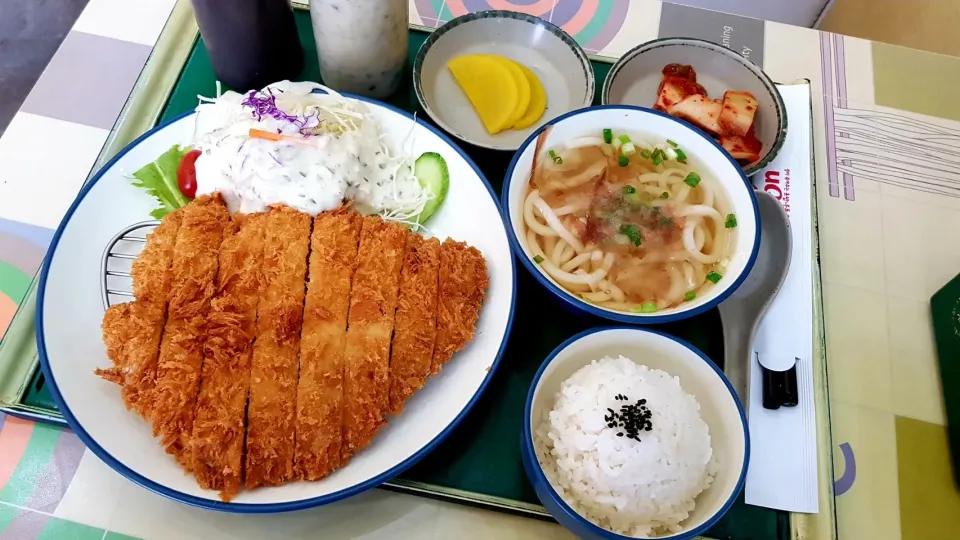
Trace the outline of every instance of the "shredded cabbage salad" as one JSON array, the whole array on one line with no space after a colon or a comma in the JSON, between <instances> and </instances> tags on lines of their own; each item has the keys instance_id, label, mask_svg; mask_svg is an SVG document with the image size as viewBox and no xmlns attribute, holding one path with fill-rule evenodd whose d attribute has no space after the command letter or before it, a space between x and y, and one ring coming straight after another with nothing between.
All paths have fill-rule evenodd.
<instances>
[{"instance_id":1,"label":"shredded cabbage salad","mask_svg":"<svg viewBox=\"0 0 960 540\"><path fill-rule=\"evenodd\" d=\"M198 195L221 192L231 211L250 212L264 211L271 204L285 204L312 215L339 207L346 200L353 201L354 207L364 214L378 214L387 219L413 224L431 196L414 175L411 156L403 149L413 131L413 124L400 149L392 149L366 105L316 83L283 81L244 95L228 91L213 99L202 98L197 110L193 146L202 152L196 163Z\"/></svg>"}]
</instances>

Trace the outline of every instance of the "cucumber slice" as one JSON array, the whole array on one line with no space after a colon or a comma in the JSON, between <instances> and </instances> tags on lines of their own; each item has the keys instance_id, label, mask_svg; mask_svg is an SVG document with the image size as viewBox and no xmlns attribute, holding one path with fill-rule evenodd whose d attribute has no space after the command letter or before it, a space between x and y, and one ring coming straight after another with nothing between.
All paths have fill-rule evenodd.
<instances>
[{"instance_id":1,"label":"cucumber slice","mask_svg":"<svg viewBox=\"0 0 960 540\"><path fill-rule=\"evenodd\" d=\"M431 194L431 199L427 202L422 211L416 218L417 223L422 224L428 220L439 208L444 201L449 189L449 175L446 162L438 153L428 152L421 155L415 162L414 172L421 186Z\"/></svg>"}]
</instances>

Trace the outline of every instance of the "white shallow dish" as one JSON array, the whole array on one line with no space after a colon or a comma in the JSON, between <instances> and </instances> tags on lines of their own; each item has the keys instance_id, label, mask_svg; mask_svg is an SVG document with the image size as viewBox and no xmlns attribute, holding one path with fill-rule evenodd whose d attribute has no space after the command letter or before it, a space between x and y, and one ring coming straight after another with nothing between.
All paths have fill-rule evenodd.
<instances>
[{"instance_id":1,"label":"white shallow dish","mask_svg":"<svg viewBox=\"0 0 960 540\"><path fill-rule=\"evenodd\" d=\"M481 11L453 19L430 34L419 50L413 66L414 89L421 107L442 128L456 137L471 144L496 150L516 150L530 133L553 118L575 109L589 106L593 101L595 86L593 70L587 55L574 39L557 26L533 16L511 11ZM447 67L447 63L455 57L478 53L495 54L509 58L524 65L536 74L543 86L547 97L547 108L539 120L527 128L506 130L492 136L487 132L475 110Z\"/></svg>"},{"instance_id":2,"label":"white shallow dish","mask_svg":"<svg viewBox=\"0 0 960 540\"><path fill-rule=\"evenodd\" d=\"M691 301L685 302L676 307L649 313L631 313L609 309L587 302L560 285L536 262L526 242L523 215L523 203L527 194L531 169L536 149L536 139L546 126L531 135L514 155L506 174L501 198L511 243L521 260L537 281L558 297L580 311L619 322L637 324L665 323L688 318L713 308L736 290L747 276L755 263L759 246L759 216L753 189L740 167L719 145L700 131L681 121L661 112L634 106L606 105L571 112L549 123L552 127L542 148L547 149L569 140L586 135L600 136L604 128L655 137L660 142L671 140L684 150L697 171L710 175L722 185L737 219L737 242L729 257L730 262L721 280Z\"/></svg>"},{"instance_id":3,"label":"white shallow dish","mask_svg":"<svg viewBox=\"0 0 960 540\"><path fill-rule=\"evenodd\" d=\"M419 460L448 435L476 401L489 380L504 349L512 322L515 293L515 265L493 190L472 161L438 130L419 120L414 131L412 155L428 151L440 153L447 162L452 183L445 203L427 224L436 236L466 241L484 254L491 282L474 340L405 405L405 410L378 433L373 443L353 458L348 466L317 482L296 482L280 487L241 492L231 503L220 502L217 492L202 489L163 450L147 422L124 408L118 387L94 375L94 369L111 365L101 339L100 323L104 312L100 291L102 253L112 237L128 226L150 220L149 213L157 203L142 190L131 186L129 175L174 145L190 143L194 127L194 113L188 113L141 136L119 154L84 187L54 235L40 279L36 325L41 366L57 405L79 437L99 458L125 477L155 492L184 503L217 510L248 513L289 511L329 503L355 494L389 480ZM365 99L383 132L396 146L409 134L413 120L408 113Z\"/></svg>"},{"instance_id":4,"label":"white shallow dish","mask_svg":"<svg viewBox=\"0 0 960 540\"><path fill-rule=\"evenodd\" d=\"M717 469L713 483L696 498L696 508L682 524L682 532L660 537L677 540L693 538L712 527L729 509L743 488L749 459L749 435L744 410L729 382L716 365L691 345L674 337L647 329L607 327L588 330L572 337L558 347L542 364L532 382L526 401L522 442L522 456L526 472L540 500L556 519L580 538L617 540L629 538L600 528L581 516L561 498L548 481L537 459L534 448L535 419L543 418L544 410L551 410L562 382L579 369L606 356L616 357L621 355L646 366L664 371L679 378L683 391L695 397L699 404L701 417L708 426Z\"/></svg>"}]
</instances>

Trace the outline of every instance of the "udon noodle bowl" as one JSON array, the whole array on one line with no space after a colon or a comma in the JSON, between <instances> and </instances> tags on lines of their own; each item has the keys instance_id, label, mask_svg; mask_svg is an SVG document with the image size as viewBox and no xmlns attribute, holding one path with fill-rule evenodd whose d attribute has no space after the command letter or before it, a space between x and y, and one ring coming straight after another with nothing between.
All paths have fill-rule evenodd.
<instances>
[{"instance_id":1,"label":"udon noodle bowl","mask_svg":"<svg viewBox=\"0 0 960 540\"><path fill-rule=\"evenodd\" d=\"M542 147L549 133L549 127L538 139L527 193L522 207L526 244L535 262L561 286L586 301L607 309L636 313L651 313L671 309L693 300L722 279L736 242L736 216L732 213L730 201L720 184L673 142L636 133L604 132L580 137L551 148Z\"/></svg>"}]
</instances>

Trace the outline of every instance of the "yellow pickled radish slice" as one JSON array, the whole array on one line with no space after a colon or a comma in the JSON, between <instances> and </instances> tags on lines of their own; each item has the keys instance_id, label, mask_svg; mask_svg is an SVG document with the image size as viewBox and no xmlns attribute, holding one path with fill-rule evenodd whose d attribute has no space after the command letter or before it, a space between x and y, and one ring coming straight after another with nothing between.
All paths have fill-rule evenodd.
<instances>
[{"instance_id":1,"label":"yellow pickled radish slice","mask_svg":"<svg viewBox=\"0 0 960 540\"><path fill-rule=\"evenodd\" d=\"M531 126L541 118L545 111L547 103L546 93L543 86L534 72L521 64L518 64L529 84L530 88L530 101L524 115L512 125L512 129L522 129Z\"/></svg>"},{"instance_id":2,"label":"yellow pickled radish slice","mask_svg":"<svg viewBox=\"0 0 960 540\"><path fill-rule=\"evenodd\" d=\"M455 79L470 101L488 132L493 135L511 126L513 115L519 100L519 90L511 72L506 66L487 55L476 54L457 57L449 61L448 66Z\"/></svg>"},{"instance_id":3,"label":"yellow pickled radish slice","mask_svg":"<svg viewBox=\"0 0 960 540\"><path fill-rule=\"evenodd\" d=\"M508 58L496 55L486 55L503 64L510 71L518 90L518 99L509 123L507 127L511 127L524 116L529 106L531 95L530 83L524 74L521 65L514 61Z\"/></svg>"}]
</instances>

